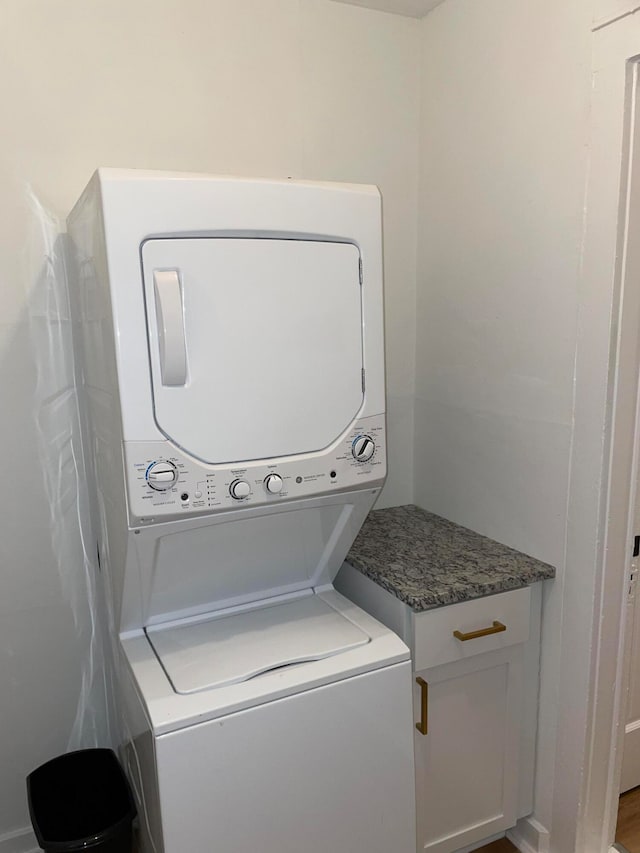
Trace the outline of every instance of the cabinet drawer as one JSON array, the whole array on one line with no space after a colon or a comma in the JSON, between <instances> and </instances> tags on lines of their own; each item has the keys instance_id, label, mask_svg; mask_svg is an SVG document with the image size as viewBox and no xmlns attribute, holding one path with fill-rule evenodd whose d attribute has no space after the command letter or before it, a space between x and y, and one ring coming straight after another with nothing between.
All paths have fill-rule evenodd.
<instances>
[{"instance_id":1,"label":"cabinet drawer","mask_svg":"<svg viewBox=\"0 0 640 853\"><path fill-rule=\"evenodd\" d=\"M412 640L411 644L414 667L417 671L465 659L475 655L526 642L529 635L530 609L530 587L519 589L420 613L412 613ZM473 634L491 628L491 633L465 639L465 635ZM454 637L454 632L460 632L461 638Z\"/></svg>"}]
</instances>

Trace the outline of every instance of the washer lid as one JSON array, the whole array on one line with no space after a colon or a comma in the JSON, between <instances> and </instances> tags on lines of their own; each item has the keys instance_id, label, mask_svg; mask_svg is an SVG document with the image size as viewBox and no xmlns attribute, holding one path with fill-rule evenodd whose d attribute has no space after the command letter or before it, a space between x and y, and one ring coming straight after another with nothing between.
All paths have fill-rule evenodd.
<instances>
[{"instance_id":1,"label":"washer lid","mask_svg":"<svg viewBox=\"0 0 640 853\"><path fill-rule=\"evenodd\" d=\"M186 694L246 681L257 675L288 665L326 658L371 642L369 636L315 594L303 598L232 615L167 627L158 626L146 629L147 636L175 692Z\"/></svg>"},{"instance_id":2,"label":"washer lid","mask_svg":"<svg viewBox=\"0 0 640 853\"><path fill-rule=\"evenodd\" d=\"M360 252L354 244L316 240L221 238L172 238L148 240L141 246L155 420L161 432L185 451L207 463L228 463L308 453L326 448L349 427L363 404L363 338L360 275Z\"/></svg>"}]
</instances>

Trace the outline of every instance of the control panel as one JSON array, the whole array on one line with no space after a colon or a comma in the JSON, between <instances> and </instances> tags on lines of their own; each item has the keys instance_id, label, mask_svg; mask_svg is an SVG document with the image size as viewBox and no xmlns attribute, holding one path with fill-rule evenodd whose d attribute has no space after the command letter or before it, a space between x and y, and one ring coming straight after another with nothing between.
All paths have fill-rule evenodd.
<instances>
[{"instance_id":1,"label":"control panel","mask_svg":"<svg viewBox=\"0 0 640 853\"><path fill-rule=\"evenodd\" d=\"M230 466L205 464L185 454L169 442L127 442L125 446L129 507L133 520L143 524L166 519L237 508L242 505L258 505L299 498L371 484L379 485L386 475L385 419L380 415L362 419L326 451L309 455L235 464Z\"/></svg>"}]
</instances>

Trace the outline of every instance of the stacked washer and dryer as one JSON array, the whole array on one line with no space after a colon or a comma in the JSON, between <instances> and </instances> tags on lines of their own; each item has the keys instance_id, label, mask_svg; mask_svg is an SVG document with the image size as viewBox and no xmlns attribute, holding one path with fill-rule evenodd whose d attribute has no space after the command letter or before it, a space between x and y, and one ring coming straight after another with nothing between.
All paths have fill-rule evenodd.
<instances>
[{"instance_id":1,"label":"stacked washer and dryer","mask_svg":"<svg viewBox=\"0 0 640 853\"><path fill-rule=\"evenodd\" d=\"M79 352L87 418L98 548L114 650L114 677L124 760L139 809L143 853L415 853L412 718L409 651L395 635L335 591L331 584L385 479L386 462L380 197L375 187L99 169L68 218L76 266L73 291L80 318Z\"/></svg>"}]
</instances>

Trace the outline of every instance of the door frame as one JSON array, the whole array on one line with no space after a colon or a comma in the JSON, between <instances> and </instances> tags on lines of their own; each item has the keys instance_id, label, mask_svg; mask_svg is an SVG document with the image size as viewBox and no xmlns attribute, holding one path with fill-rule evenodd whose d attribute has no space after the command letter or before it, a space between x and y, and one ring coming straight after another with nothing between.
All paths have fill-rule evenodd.
<instances>
[{"instance_id":1,"label":"door frame","mask_svg":"<svg viewBox=\"0 0 640 853\"><path fill-rule=\"evenodd\" d=\"M633 192L640 207L640 144L633 137L640 135L639 85L640 15L633 10L607 24L593 27L593 77L590 149L578 321L574 423L567 536L567 563L565 577L560 701L550 848L585 853L605 853L614 841L621 770L626 691L625 648L627 578L633 541L640 428L638 401L638 370L640 363L640 286L634 288L628 237L630 201Z\"/></svg>"}]
</instances>

